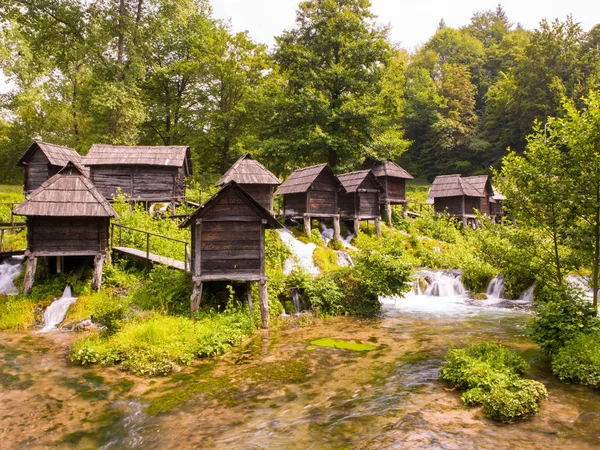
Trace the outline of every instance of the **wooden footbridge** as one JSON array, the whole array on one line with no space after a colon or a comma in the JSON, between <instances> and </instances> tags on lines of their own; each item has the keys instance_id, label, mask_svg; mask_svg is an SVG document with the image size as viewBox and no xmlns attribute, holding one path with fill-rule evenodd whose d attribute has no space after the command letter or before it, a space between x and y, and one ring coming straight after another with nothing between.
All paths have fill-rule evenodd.
<instances>
[{"instance_id":1,"label":"wooden footbridge","mask_svg":"<svg viewBox=\"0 0 600 450\"><path fill-rule=\"evenodd\" d=\"M190 267L189 260L189 243L183 240L177 239L116 223L111 223L111 248L113 253L133 260L145 263L148 271L155 264L161 264L181 271L188 272ZM182 245L184 250L184 256L183 261L151 252L151 239L160 239L178 243ZM123 244L123 231L133 233L139 233L145 236L145 240L144 249L129 247ZM116 241L119 245L114 245Z\"/></svg>"}]
</instances>

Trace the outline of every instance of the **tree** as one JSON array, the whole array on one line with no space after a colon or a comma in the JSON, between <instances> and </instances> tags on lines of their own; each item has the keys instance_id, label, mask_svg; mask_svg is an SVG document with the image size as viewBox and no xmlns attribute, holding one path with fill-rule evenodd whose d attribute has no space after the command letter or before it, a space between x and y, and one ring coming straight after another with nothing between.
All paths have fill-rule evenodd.
<instances>
[{"instance_id":1,"label":"tree","mask_svg":"<svg viewBox=\"0 0 600 450\"><path fill-rule=\"evenodd\" d=\"M266 153L289 162L294 165L327 161L333 168L354 166L373 142L373 120L386 64L391 54L391 48L387 41L387 29L375 25L368 0L311 0L300 3L295 28L276 38L276 47L273 57L285 82L284 93L274 110L272 121L268 124L267 137L271 140L266 147Z\"/></svg>"}]
</instances>

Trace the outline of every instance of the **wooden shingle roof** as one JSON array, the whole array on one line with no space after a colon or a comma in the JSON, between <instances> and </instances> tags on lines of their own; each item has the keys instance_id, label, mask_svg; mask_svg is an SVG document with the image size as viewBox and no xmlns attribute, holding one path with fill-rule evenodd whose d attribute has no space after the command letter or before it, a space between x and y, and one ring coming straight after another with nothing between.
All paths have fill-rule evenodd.
<instances>
[{"instance_id":1,"label":"wooden shingle roof","mask_svg":"<svg viewBox=\"0 0 600 450\"><path fill-rule=\"evenodd\" d=\"M99 144L93 144L84 160L85 166L108 165L130 165L153 166L182 167L186 169L188 174L191 174L191 156L189 146L122 146Z\"/></svg>"},{"instance_id":2,"label":"wooden shingle roof","mask_svg":"<svg viewBox=\"0 0 600 450\"><path fill-rule=\"evenodd\" d=\"M82 174L75 164L68 162L66 166L58 173L46 181L26 198L14 211L15 215L32 216L75 217L111 217L118 218L118 215L109 203L97 190L89 178Z\"/></svg>"},{"instance_id":3,"label":"wooden shingle roof","mask_svg":"<svg viewBox=\"0 0 600 450\"><path fill-rule=\"evenodd\" d=\"M356 192L361 184L363 183L366 178L371 178L371 180L383 193L384 189L381 184L373 174L372 170L361 170L357 171L338 175L337 177L346 191L348 193L352 192Z\"/></svg>"},{"instance_id":4,"label":"wooden shingle roof","mask_svg":"<svg viewBox=\"0 0 600 450\"><path fill-rule=\"evenodd\" d=\"M397 164L391 161L379 161L373 158L367 158L362 165L361 170L370 169L376 177L381 177L385 176L390 177L406 179L413 179L413 176L404 169Z\"/></svg>"},{"instance_id":5,"label":"wooden shingle roof","mask_svg":"<svg viewBox=\"0 0 600 450\"><path fill-rule=\"evenodd\" d=\"M486 190L486 187L489 187L491 191L491 185L490 180L488 175L481 175L477 176L461 177L467 182L474 187L484 196L489 194L493 194L493 191L490 192Z\"/></svg>"},{"instance_id":6,"label":"wooden shingle roof","mask_svg":"<svg viewBox=\"0 0 600 450\"><path fill-rule=\"evenodd\" d=\"M428 200L432 200L435 198L460 196L481 197L485 197L485 194L481 192L458 174L454 174L450 175L445 175L437 176L434 180L428 195Z\"/></svg>"},{"instance_id":7,"label":"wooden shingle roof","mask_svg":"<svg viewBox=\"0 0 600 450\"><path fill-rule=\"evenodd\" d=\"M180 229L195 223L195 220L201 218L225 196L232 190L235 190L237 195L246 201L248 206L255 211L258 217L267 221L267 228L284 228L274 217L270 212L266 209L235 181L231 181L226 184L214 195L197 209L183 222L179 225Z\"/></svg>"},{"instance_id":8,"label":"wooden shingle roof","mask_svg":"<svg viewBox=\"0 0 600 450\"><path fill-rule=\"evenodd\" d=\"M226 184L230 181L234 181L239 184L257 184L277 186L281 184L281 181L272 173L250 155L247 154L243 156L235 163L231 167L218 181L214 186L220 186Z\"/></svg>"},{"instance_id":9,"label":"wooden shingle roof","mask_svg":"<svg viewBox=\"0 0 600 450\"><path fill-rule=\"evenodd\" d=\"M302 168L295 171L283 182L277 190L274 195L281 195L299 193L305 193L319 176L323 171L327 171L333 178L338 186L343 187L331 169L327 164L320 164L318 165Z\"/></svg>"},{"instance_id":10,"label":"wooden shingle roof","mask_svg":"<svg viewBox=\"0 0 600 450\"><path fill-rule=\"evenodd\" d=\"M34 141L34 142L20 159L17 163L17 166L24 166L34 152L38 149L45 155L51 165L63 167L70 161L83 165L83 157L75 150L71 148L48 143L41 141Z\"/></svg>"}]
</instances>

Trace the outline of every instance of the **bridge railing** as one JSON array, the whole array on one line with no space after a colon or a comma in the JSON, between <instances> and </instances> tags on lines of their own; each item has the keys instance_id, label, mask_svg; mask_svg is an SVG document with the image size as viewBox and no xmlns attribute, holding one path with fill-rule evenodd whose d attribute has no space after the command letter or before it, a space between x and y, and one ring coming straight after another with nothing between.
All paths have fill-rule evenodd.
<instances>
[{"instance_id":1,"label":"bridge railing","mask_svg":"<svg viewBox=\"0 0 600 450\"><path fill-rule=\"evenodd\" d=\"M115 247L114 243L116 238L118 241L118 247L124 247L123 242L123 231L126 230L126 232L138 233L145 237L143 245L144 249L138 248L135 249L145 251L146 255L146 267L149 272L151 264L150 256L151 252L151 238L156 238L172 242L178 243L183 245L184 255L183 259L185 272L188 272L190 258L189 251L189 244L187 241L158 234L116 223L111 223L111 229L110 244L111 248ZM118 236L116 236L115 229L116 227L118 230ZM162 255L158 255L165 257L172 258L172 256ZM133 245L136 245L135 241ZM125 245L126 248L129 245Z\"/></svg>"}]
</instances>

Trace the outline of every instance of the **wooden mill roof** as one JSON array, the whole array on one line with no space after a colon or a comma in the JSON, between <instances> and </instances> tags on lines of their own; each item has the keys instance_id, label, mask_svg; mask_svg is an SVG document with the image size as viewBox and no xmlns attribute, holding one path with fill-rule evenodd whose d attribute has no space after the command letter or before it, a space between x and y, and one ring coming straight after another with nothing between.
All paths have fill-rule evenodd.
<instances>
[{"instance_id":1,"label":"wooden mill roof","mask_svg":"<svg viewBox=\"0 0 600 450\"><path fill-rule=\"evenodd\" d=\"M435 198L460 196L481 197L485 197L485 194L467 181L458 174L454 174L450 175L445 175L437 176L434 180L428 195L428 200L432 200Z\"/></svg>"},{"instance_id":2,"label":"wooden mill roof","mask_svg":"<svg viewBox=\"0 0 600 450\"><path fill-rule=\"evenodd\" d=\"M71 148L57 145L40 141L34 141L33 143L17 163L17 166L24 166L34 152L38 149L45 155L51 165L62 167L66 166L69 161L71 161L83 165L83 157L75 150Z\"/></svg>"},{"instance_id":3,"label":"wooden mill roof","mask_svg":"<svg viewBox=\"0 0 600 450\"><path fill-rule=\"evenodd\" d=\"M267 221L267 228L283 228L283 226L275 219L273 215L258 202L235 181L230 181L223 186L219 191L197 209L183 222L179 225L180 229L195 223L195 219L201 218L225 196L232 190L235 190L238 196L246 201L247 205L256 212L258 217Z\"/></svg>"},{"instance_id":4,"label":"wooden mill roof","mask_svg":"<svg viewBox=\"0 0 600 450\"><path fill-rule=\"evenodd\" d=\"M360 185L364 182L366 178L371 178L371 180L381 191L385 191L381 184L373 174L372 170L361 170L357 171L338 175L337 177L341 183L344 188L348 193L357 191Z\"/></svg>"},{"instance_id":5,"label":"wooden mill roof","mask_svg":"<svg viewBox=\"0 0 600 450\"><path fill-rule=\"evenodd\" d=\"M272 173L250 155L248 154L243 156L235 163L231 167L218 181L214 186L222 186L230 181L234 181L240 184L257 184L277 186L281 184L281 181Z\"/></svg>"},{"instance_id":6,"label":"wooden mill roof","mask_svg":"<svg viewBox=\"0 0 600 450\"><path fill-rule=\"evenodd\" d=\"M397 164L391 161L379 161L373 158L367 158L362 165L361 169L370 169L376 177L381 177L385 176L390 177L406 179L413 179L413 176L404 169Z\"/></svg>"},{"instance_id":7,"label":"wooden mill roof","mask_svg":"<svg viewBox=\"0 0 600 450\"><path fill-rule=\"evenodd\" d=\"M274 195L281 195L299 193L304 193L308 190L323 171L327 171L333 178L338 185L343 188L343 187L331 169L327 164L320 164L318 165L302 168L295 171L285 180L277 190Z\"/></svg>"},{"instance_id":8,"label":"wooden mill roof","mask_svg":"<svg viewBox=\"0 0 600 450\"><path fill-rule=\"evenodd\" d=\"M35 190L15 209L14 214L28 216L75 217L111 217L118 218L118 214L101 194L97 190L89 178L82 174L75 164L68 162L66 166L58 173L43 183L40 187Z\"/></svg>"},{"instance_id":9,"label":"wooden mill roof","mask_svg":"<svg viewBox=\"0 0 600 450\"><path fill-rule=\"evenodd\" d=\"M488 175L481 175L477 176L461 177L467 182L474 187L484 196L490 194L494 193L487 190L486 191L486 187L490 187L491 191L491 184Z\"/></svg>"},{"instance_id":10,"label":"wooden mill roof","mask_svg":"<svg viewBox=\"0 0 600 450\"><path fill-rule=\"evenodd\" d=\"M186 168L191 174L191 156L189 146L122 146L99 144L93 144L84 160L85 166L108 165L130 165L153 166L182 167Z\"/></svg>"}]
</instances>

